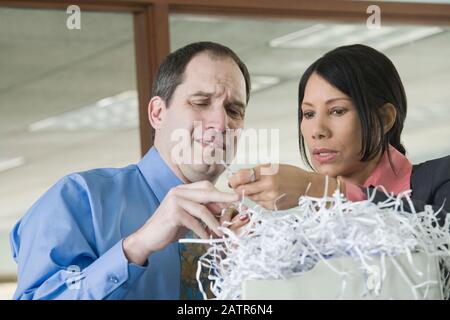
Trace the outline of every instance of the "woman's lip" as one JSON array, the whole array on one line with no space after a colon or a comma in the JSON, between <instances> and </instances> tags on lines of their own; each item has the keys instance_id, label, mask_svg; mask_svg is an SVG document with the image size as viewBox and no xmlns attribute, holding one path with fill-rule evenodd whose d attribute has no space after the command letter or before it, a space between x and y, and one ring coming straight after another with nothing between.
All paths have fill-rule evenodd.
<instances>
[{"instance_id":1,"label":"woman's lip","mask_svg":"<svg viewBox=\"0 0 450 320\"><path fill-rule=\"evenodd\" d=\"M332 162L334 161L337 155L337 152L333 151L327 151L329 152L314 153L313 156L318 162L322 164Z\"/></svg>"},{"instance_id":2,"label":"woman's lip","mask_svg":"<svg viewBox=\"0 0 450 320\"><path fill-rule=\"evenodd\" d=\"M313 154L321 153L325 153L338 152L336 151L331 149L323 148L314 148L313 150Z\"/></svg>"}]
</instances>

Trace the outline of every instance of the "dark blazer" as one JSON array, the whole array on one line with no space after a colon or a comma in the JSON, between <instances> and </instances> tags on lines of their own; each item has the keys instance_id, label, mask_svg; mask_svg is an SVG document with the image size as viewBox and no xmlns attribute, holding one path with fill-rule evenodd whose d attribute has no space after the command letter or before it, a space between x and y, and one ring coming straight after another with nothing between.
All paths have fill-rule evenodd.
<instances>
[{"instance_id":1,"label":"dark blazer","mask_svg":"<svg viewBox=\"0 0 450 320\"><path fill-rule=\"evenodd\" d=\"M440 225L444 224L447 213L450 213L450 155L442 158L432 160L413 166L410 184L412 192L411 199L416 211L422 211L426 205L431 205L436 213L442 206L442 209L437 216ZM378 202L386 200L387 196L381 191L377 189L374 201ZM404 202L404 208L409 211L412 211L407 201ZM370 192L372 192L374 188L369 188Z\"/></svg>"}]
</instances>

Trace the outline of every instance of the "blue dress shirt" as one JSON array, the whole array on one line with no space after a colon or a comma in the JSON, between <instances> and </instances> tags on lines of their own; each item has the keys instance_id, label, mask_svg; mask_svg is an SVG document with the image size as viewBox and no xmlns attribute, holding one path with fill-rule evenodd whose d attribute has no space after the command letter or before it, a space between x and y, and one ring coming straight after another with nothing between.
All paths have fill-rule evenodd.
<instances>
[{"instance_id":1,"label":"blue dress shirt","mask_svg":"<svg viewBox=\"0 0 450 320\"><path fill-rule=\"evenodd\" d=\"M180 295L180 260L178 242L173 242L162 250L151 255L145 267L128 262L123 252L122 243L123 239L138 229L151 217L170 189L182 183L161 157L156 149L152 148L137 165L133 164L123 168L96 169L69 175L61 179L42 196L16 225L10 235L13 256L18 265L18 286L13 299L178 299Z\"/></svg>"}]
</instances>

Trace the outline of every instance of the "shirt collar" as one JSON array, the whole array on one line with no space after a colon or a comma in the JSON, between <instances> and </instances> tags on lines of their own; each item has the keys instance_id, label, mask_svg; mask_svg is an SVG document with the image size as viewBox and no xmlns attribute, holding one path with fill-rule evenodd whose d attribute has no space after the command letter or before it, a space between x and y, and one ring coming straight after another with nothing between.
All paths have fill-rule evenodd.
<instances>
[{"instance_id":1,"label":"shirt collar","mask_svg":"<svg viewBox=\"0 0 450 320\"><path fill-rule=\"evenodd\" d=\"M152 147L146 154L138 163L137 165L139 169L144 176L147 182L155 194L160 203L162 202L169 190L183 183L175 174L170 168L165 161L164 161L155 147Z\"/></svg>"},{"instance_id":2,"label":"shirt collar","mask_svg":"<svg viewBox=\"0 0 450 320\"><path fill-rule=\"evenodd\" d=\"M410 180L412 172L412 163L401 153L391 145L389 145L388 150L383 155L379 163L363 185L365 187L383 185L388 192L393 192L395 195L405 191L410 190ZM391 159L396 172L394 172L389 163L388 152L390 153Z\"/></svg>"}]
</instances>

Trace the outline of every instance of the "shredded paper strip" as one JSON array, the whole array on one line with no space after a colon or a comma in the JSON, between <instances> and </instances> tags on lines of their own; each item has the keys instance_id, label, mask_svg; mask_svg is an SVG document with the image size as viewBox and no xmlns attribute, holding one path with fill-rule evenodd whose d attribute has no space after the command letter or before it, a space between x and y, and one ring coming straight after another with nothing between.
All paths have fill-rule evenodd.
<instances>
[{"instance_id":1,"label":"shredded paper strip","mask_svg":"<svg viewBox=\"0 0 450 320\"><path fill-rule=\"evenodd\" d=\"M450 283L446 270L450 270L450 227L448 218L443 226L439 225L436 216L438 212L434 212L430 206L426 206L424 212L405 212L403 199L412 204L407 192L396 196L388 195L386 202L373 203L374 192L368 200L357 202L347 201L337 190L332 197L315 198L306 196L300 197L298 207L285 211L272 211L256 206L245 211L250 217L250 222L236 234L225 225L221 228L225 235L224 238L207 240L182 239L183 242L210 243L207 252L199 259L197 277L200 290L207 299L200 281L200 273L203 267L208 270L212 293L219 299L242 299L242 285L245 280L266 279L287 279L304 274L320 261L325 263L344 280L345 276L342 271L337 270L329 263L330 259L341 257L351 257L358 260L364 270L370 273L369 259L377 255L383 261L390 258L401 275L406 274L396 262L395 256L406 255L413 271L420 275L425 270L417 270L410 255L416 252L423 252L439 261L442 270L440 282L444 298L449 299ZM429 283L410 285L414 296L418 300L425 297L419 295L416 289Z\"/></svg>"}]
</instances>

